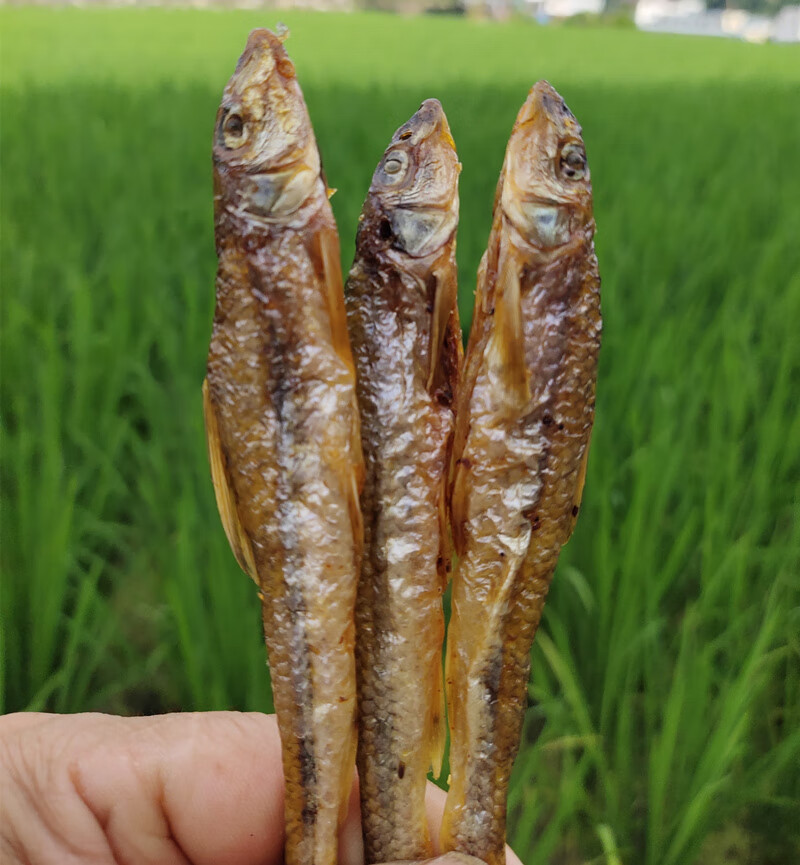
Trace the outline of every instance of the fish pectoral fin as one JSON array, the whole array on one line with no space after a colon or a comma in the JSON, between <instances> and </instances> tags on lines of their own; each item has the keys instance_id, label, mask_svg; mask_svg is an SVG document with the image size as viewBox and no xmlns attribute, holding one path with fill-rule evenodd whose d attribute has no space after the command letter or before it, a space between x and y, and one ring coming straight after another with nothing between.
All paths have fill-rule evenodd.
<instances>
[{"instance_id":1,"label":"fish pectoral fin","mask_svg":"<svg viewBox=\"0 0 800 865\"><path fill-rule=\"evenodd\" d=\"M429 393L438 392L452 402L463 357L463 347L458 309L457 281L455 267L446 267L434 272L431 277L433 281L433 315L431 325L427 387Z\"/></svg>"},{"instance_id":2,"label":"fish pectoral fin","mask_svg":"<svg viewBox=\"0 0 800 865\"><path fill-rule=\"evenodd\" d=\"M500 386L502 399L514 408L522 408L531 400L531 394L525 360L523 323L522 316L520 275L518 267L509 253L505 251L499 264L495 293L492 331L487 348L487 357L490 373Z\"/></svg>"},{"instance_id":3,"label":"fish pectoral fin","mask_svg":"<svg viewBox=\"0 0 800 865\"><path fill-rule=\"evenodd\" d=\"M314 235L312 254L318 259L318 264L325 287L326 299L330 322L332 343L335 352L353 374L355 369L349 339L345 306L338 237L334 231L322 230Z\"/></svg>"},{"instance_id":4,"label":"fish pectoral fin","mask_svg":"<svg viewBox=\"0 0 800 865\"><path fill-rule=\"evenodd\" d=\"M348 474L344 487L346 491L348 507L359 563L363 552L363 518L360 501L360 496L364 486L366 472L361 442L360 415L356 397L354 392L351 409L351 423L349 447L350 453L350 461L347 467Z\"/></svg>"},{"instance_id":5,"label":"fish pectoral fin","mask_svg":"<svg viewBox=\"0 0 800 865\"><path fill-rule=\"evenodd\" d=\"M259 583L251 543L239 520L235 499L227 472L225 456L222 449L216 415L210 396L207 378L203 384L203 403L208 452L215 497L222 524L234 555L239 565L254 581L258 586Z\"/></svg>"},{"instance_id":6,"label":"fish pectoral fin","mask_svg":"<svg viewBox=\"0 0 800 865\"><path fill-rule=\"evenodd\" d=\"M454 460L453 469L453 477L449 497L450 519L453 547L457 556L463 556L466 548L466 541L464 530L467 516L466 511L468 487L467 469L460 458Z\"/></svg>"},{"instance_id":7,"label":"fish pectoral fin","mask_svg":"<svg viewBox=\"0 0 800 865\"><path fill-rule=\"evenodd\" d=\"M341 764L340 783L338 793L339 808L337 821L340 829L345 822L349 812L350 796L356 776L356 769L357 735L355 725L356 712L355 707L355 699L353 699L353 725L346 741L343 745L341 752Z\"/></svg>"},{"instance_id":8,"label":"fish pectoral fin","mask_svg":"<svg viewBox=\"0 0 800 865\"><path fill-rule=\"evenodd\" d=\"M447 734L443 669L440 657L434 669L432 686L433 690L427 736L429 744L430 765L434 778L439 778L441 774ZM444 476L440 490L438 506L439 528L439 540L438 572L442 593L446 589L450 576L452 564L452 547L449 534L447 506L447 478Z\"/></svg>"},{"instance_id":9,"label":"fish pectoral fin","mask_svg":"<svg viewBox=\"0 0 800 865\"><path fill-rule=\"evenodd\" d=\"M439 536L439 549L437 567L442 593L446 588L451 577L453 552L450 532L447 496L447 478L444 477L440 486L437 505Z\"/></svg>"},{"instance_id":10,"label":"fish pectoral fin","mask_svg":"<svg viewBox=\"0 0 800 865\"><path fill-rule=\"evenodd\" d=\"M431 770L434 778L438 779L441 774L446 742L446 729L445 700L443 674L441 660L438 661L433 686L434 691L431 703L431 712L428 721L428 738Z\"/></svg>"},{"instance_id":11,"label":"fish pectoral fin","mask_svg":"<svg viewBox=\"0 0 800 865\"><path fill-rule=\"evenodd\" d=\"M348 510L353 533L354 543L360 565L361 556L363 555L363 537L364 533L363 524L363 519L360 504L360 486L364 484L359 479L359 472L355 469L350 471L345 488L347 499Z\"/></svg>"},{"instance_id":12,"label":"fish pectoral fin","mask_svg":"<svg viewBox=\"0 0 800 865\"><path fill-rule=\"evenodd\" d=\"M565 540L568 540L574 530L582 500L586 477L588 463L589 447L591 440L591 432L578 470L577 481L573 503L569 532Z\"/></svg>"},{"instance_id":13,"label":"fish pectoral fin","mask_svg":"<svg viewBox=\"0 0 800 865\"><path fill-rule=\"evenodd\" d=\"M323 280L330 323L332 346L355 382L355 368L349 338L339 251L338 237L335 231L323 230L316 234L310 250ZM359 499L365 476L360 434L360 417L358 405L354 394L351 408L350 459L346 469L347 475L343 480L343 488L348 498L348 508L359 555L363 542L363 526Z\"/></svg>"}]
</instances>

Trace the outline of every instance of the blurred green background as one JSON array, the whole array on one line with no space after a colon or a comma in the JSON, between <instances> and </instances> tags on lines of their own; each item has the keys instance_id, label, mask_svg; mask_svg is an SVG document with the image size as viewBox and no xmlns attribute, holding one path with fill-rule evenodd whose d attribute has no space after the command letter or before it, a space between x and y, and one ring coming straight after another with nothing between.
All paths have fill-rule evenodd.
<instances>
[{"instance_id":1,"label":"blurred green background","mask_svg":"<svg viewBox=\"0 0 800 865\"><path fill-rule=\"evenodd\" d=\"M285 13L294 57L335 197L344 266L350 266L356 221L372 170L395 128L429 95L443 100L463 164L458 252L463 320L469 326L476 268L488 235L494 187L515 113L535 79L550 79L583 124L594 182L605 321L595 430L585 500L577 532L563 554L534 651L529 717L511 794L509 839L526 863L787 863L800 861L800 411L800 52L797 48L641 34L633 31L381 16ZM214 260L209 142L220 93L253 26L274 25L276 14L173 10L43 10L2 8L1 250L2 294L0 708L138 713L211 708L271 709L257 597L232 557L216 513L205 453L200 393L213 305Z\"/></svg>"}]
</instances>

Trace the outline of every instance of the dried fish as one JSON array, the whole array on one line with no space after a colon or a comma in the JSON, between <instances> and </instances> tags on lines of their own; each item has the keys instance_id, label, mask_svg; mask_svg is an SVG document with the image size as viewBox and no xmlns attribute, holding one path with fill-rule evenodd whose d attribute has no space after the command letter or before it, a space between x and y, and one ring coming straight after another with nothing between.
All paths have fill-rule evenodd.
<instances>
[{"instance_id":1,"label":"dried fish","mask_svg":"<svg viewBox=\"0 0 800 865\"><path fill-rule=\"evenodd\" d=\"M365 547L356 610L359 743L358 758L366 863L427 858L432 855L425 811L426 774L431 764L438 775L445 741L441 659L444 625L441 599L451 560L445 511L447 474L454 422L453 398L463 351L457 305L456 241L459 163L445 115L438 101L430 98L395 134L377 168L360 219L355 260L346 286L348 321L355 360L366 479L361 501L365 530Z\"/></svg>"},{"instance_id":2,"label":"dried fish","mask_svg":"<svg viewBox=\"0 0 800 865\"><path fill-rule=\"evenodd\" d=\"M531 646L560 551L572 532L580 504L594 412L596 368L601 328L598 269L592 241L595 229L589 171L579 125L553 87L541 81L531 91L512 130L496 194L492 230L479 273L475 315L468 344L463 385L459 392L453 457L452 528L459 562L453 582L453 610L448 639L446 674L451 738L451 784L442 832L443 848L478 856L490 865L504 863L507 786L519 743L526 704Z\"/></svg>"},{"instance_id":3,"label":"dried fish","mask_svg":"<svg viewBox=\"0 0 800 865\"><path fill-rule=\"evenodd\" d=\"M286 862L290 865L336 865L338 824L352 785L355 743L354 608L362 535L358 497L363 472L353 363L347 333L337 234L308 113L291 63L280 38L266 30L254 30L221 99L213 146L216 244L219 262L216 286L216 306L203 395L212 475L221 517L237 561L259 586L286 780Z\"/></svg>"}]
</instances>

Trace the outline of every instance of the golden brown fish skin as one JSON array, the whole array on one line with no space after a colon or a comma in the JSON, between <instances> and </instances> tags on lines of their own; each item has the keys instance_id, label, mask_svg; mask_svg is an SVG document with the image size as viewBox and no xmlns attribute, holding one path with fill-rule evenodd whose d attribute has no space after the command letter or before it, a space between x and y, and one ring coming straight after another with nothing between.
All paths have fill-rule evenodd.
<instances>
[{"instance_id":1,"label":"golden brown fish skin","mask_svg":"<svg viewBox=\"0 0 800 865\"><path fill-rule=\"evenodd\" d=\"M459 164L445 116L437 100L427 100L416 114L397 131L376 170L361 217L355 259L346 288L349 331L355 358L366 478L361 500L366 540L356 609L359 738L358 759L366 863L422 859L432 856L425 809L426 776L430 765L441 761L444 733L441 655L444 629L442 595L451 561L445 512L446 486L454 422L453 399L463 351L457 305L456 238Z\"/></svg>"},{"instance_id":2,"label":"golden brown fish skin","mask_svg":"<svg viewBox=\"0 0 800 865\"><path fill-rule=\"evenodd\" d=\"M361 541L358 489L362 472L353 362L348 343L336 227L328 201L316 144L303 98L281 40L267 30L255 30L225 91L216 122L213 153L218 267L214 322L207 367L206 412L213 471L215 452L225 477L215 476L219 505L230 538L240 524L242 543L231 542L245 568L251 560L263 599L263 617L286 776L286 862L290 865L336 865L339 818L352 784L355 742L354 608ZM224 498L228 490L235 513L226 517Z\"/></svg>"},{"instance_id":3,"label":"golden brown fish skin","mask_svg":"<svg viewBox=\"0 0 800 865\"><path fill-rule=\"evenodd\" d=\"M451 782L442 831L443 849L471 854L492 865L504 864L507 787L526 709L531 647L561 547L570 537L578 511L594 412L596 369L601 329L599 279L595 254L591 191L580 128L554 89L541 81L532 90L514 125L498 187L491 234L479 275L475 314L468 346L464 379L459 395L453 456L452 525L459 563L453 582L453 608L448 640L446 673L451 740Z\"/></svg>"}]
</instances>

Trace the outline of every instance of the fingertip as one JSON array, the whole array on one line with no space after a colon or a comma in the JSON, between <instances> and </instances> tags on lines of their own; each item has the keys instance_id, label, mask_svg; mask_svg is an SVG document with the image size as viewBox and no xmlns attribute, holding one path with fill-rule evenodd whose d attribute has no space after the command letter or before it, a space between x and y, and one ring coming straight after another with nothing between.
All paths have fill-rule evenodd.
<instances>
[{"instance_id":1,"label":"fingertip","mask_svg":"<svg viewBox=\"0 0 800 865\"><path fill-rule=\"evenodd\" d=\"M446 797L446 792L433 783L429 781L426 792L426 806L430 836L434 854L438 856L442 852L439 839Z\"/></svg>"},{"instance_id":2,"label":"fingertip","mask_svg":"<svg viewBox=\"0 0 800 865\"><path fill-rule=\"evenodd\" d=\"M242 863L281 862L283 847L283 774L279 733L275 718L258 713L213 712L171 717L169 735L179 740L165 755L164 804L172 831L193 863L225 862Z\"/></svg>"},{"instance_id":3,"label":"fingertip","mask_svg":"<svg viewBox=\"0 0 800 865\"><path fill-rule=\"evenodd\" d=\"M506 865L522 865L522 862L519 858L510 847L506 844Z\"/></svg>"},{"instance_id":4,"label":"fingertip","mask_svg":"<svg viewBox=\"0 0 800 865\"><path fill-rule=\"evenodd\" d=\"M351 790L346 817L340 828L338 851L338 865L364 865L365 858L364 853L362 829L360 811L360 795L357 777L354 772L354 780Z\"/></svg>"},{"instance_id":5,"label":"fingertip","mask_svg":"<svg viewBox=\"0 0 800 865\"><path fill-rule=\"evenodd\" d=\"M484 861L471 855L454 851L450 851L428 861L429 865L487 865ZM506 865L522 865L522 863L513 851L506 844Z\"/></svg>"},{"instance_id":6,"label":"fingertip","mask_svg":"<svg viewBox=\"0 0 800 865\"><path fill-rule=\"evenodd\" d=\"M487 865L482 860L470 855L454 851L440 855L437 859L430 860L431 863L436 863L436 865Z\"/></svg>"}]
</instances>

